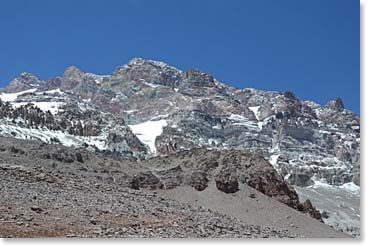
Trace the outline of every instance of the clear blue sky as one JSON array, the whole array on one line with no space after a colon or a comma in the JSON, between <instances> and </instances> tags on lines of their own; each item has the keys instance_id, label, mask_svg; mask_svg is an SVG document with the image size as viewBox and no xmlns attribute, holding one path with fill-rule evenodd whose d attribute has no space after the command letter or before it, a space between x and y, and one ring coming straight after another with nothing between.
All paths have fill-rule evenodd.
<instances>
[{"instance_id":1,"label":"clear blue sky","mask_svg":"<svg viewBox=\"0 0 367 245\"><path fill-rule=\"evenodd\" d=\"M181 69L197 68L214 75L220 81L241 88L250 87L267 90L293 91L299 98L313 100L322 104L335 97L342 97L346 107L358 113L360 109L359 98L359 13L360 4L358 0L189 0L115 0L93 1L61 0L57 1L43 0L24 1L16 0L0 0L0 86L4 86L12 79L24 71L30 72L43 79L61 75L67 66L75 65L82 70L99 74L110 74L116 66L126 63L133 57L140 57L164 61Z\"/></svg>"}]
</instances>

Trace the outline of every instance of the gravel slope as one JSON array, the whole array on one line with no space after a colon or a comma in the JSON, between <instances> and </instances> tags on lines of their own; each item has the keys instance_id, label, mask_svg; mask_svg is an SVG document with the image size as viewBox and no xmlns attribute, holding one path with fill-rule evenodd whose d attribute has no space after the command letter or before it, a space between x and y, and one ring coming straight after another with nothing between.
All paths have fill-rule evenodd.
<instances>
[{"instance_id":1,"label":"gravel slope","mask_svg":"<svg viewBox=\"0 0 367 245\"><path fill-rule=\"evenodd\" d=\"M25 168L21 166L0 164L0 188L2 192L0 200L0 237L97 237L176 238L194 238L207 237L218 238L222 237L232 238L241 237L245 238L294 237L289 232L267 227L262 227L255 225L249 225L233 217L204 208L192 206L161 198L154 193L149 193L119 187L118 185L91 180L72 175L62 175L35 168Z\"/></svg>"},{"instance_id":2,"label":"gravel slope","mask_svg":"<svg viewBox=\"0 0 367 245\"><path fill-rule=\"evenodd\" d=\"M193 191L193 189L185 187L180 187L175 189L162 191L159 194L166 197L196 206L203 206L222 213L236 217L247 224L266 225L288 231L298 237L313 238L352 238L346 234L339 232L334 229L291 208L261 193L250 187L245 186L241 188L241 191L233 194L225 194L219 191L215 187L215 183L210 183L207 189L201 192Z\"/></svg>"}]
</instances>

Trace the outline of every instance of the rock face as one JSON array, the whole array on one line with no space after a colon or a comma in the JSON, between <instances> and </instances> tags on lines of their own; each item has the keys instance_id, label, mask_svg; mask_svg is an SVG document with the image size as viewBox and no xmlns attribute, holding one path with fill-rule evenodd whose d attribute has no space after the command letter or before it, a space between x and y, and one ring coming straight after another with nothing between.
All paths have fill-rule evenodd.
<instances>
[{"instance_id":1,"label":"rock face","mask_svg":"<svg viewBox=\"0 0 367 245\"><path fill-rule=\"evenodd\" d=\"M239 89L224 85L208 74L194 69L185 71L181 71L162 62L135 58L125 65L116 68L112 75L97 75L83 72L75 67L68 67L62 76L44 81L28 73L23 73L11 82L8 87L0 91L0 135L25 139L33 139L70 146L81 147L121 159L147 159L156 155L164 156L196 148L245 150L264 156L280 176L293 185L308 187L318 183L322 183L338 187L353 183L359 186L360 152L360 119L356 114L344 108L343 101L339 97L323 106L310 101L302 101L291 92L271 92L252 89ZM217 182L222 190L232 192L236 190L236 178L240 186L243 182L269 194L287 192L281 183L273 189L266 183L273 182L278 177L274 175L256 178L256 170L250 182L246 180L246 175L226 174L229 170L223 169L221 174L216 177ZM191 183L185 176L184 180L200 190L205 188L207 176L192 175ZM214 161L199 171L205 173L214 167ZM292 195L285 195L283 202L293 203ZM173 180L167 177L167 182L162 183L171 186ZM234 163L230 167L235 169L239 167ZM133 132L134 127L140 129Z\"/></svg>"}]
</instances>

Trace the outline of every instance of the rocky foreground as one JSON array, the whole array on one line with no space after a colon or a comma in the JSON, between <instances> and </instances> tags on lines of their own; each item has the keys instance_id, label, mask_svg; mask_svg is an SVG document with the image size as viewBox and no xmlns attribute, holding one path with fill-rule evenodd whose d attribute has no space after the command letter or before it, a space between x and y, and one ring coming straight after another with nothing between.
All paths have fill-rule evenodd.
<instances>
[{"instance_id":1,"label":"rocky foreground","mask_svg":"<svg viewBox=\"0 0 367 245\"><path fill-rule=\"evenodd\" d=\"M194 167L198 162L188 160L193 155L183 155L179 161L174 158L165 158L167 163L164 171L164 158L155 158L151 162L127 161L119 161L81 149L70 148L59 145L49 145L35 141L28 141L0 137L0 237L149 237L172 238L186 237L239 238L280 238L303 237L347 237L310 216L278 201L280 194L271 199L266 191L261 192L247 184L241 178L252 175L256 172L239 170L241 174L228 178L215 167L218 163L224 169L220 160L223 157L235 156L248 157L247 155L219 154L217 164L210 161ZM214 188L218 194L212 196L228 195L228 200L234 199L232 204L238 203L236 197L245 193L244 199L254 204L243 207L241 214L221 211L204 203L195 204L195 200L201 202L197 196ZM283 223L278 226L273 223L259 224L251 213L259 213L258 206L269 211L263 211L265 216L272 210L278 210L272 220L299 220L299 224L293 221L288 224ZM212 167L212 171L206 171L207 176L196 178L196 182L189 181L199 167ZM218 183L224 183L227 189L228 180L239 183L236 192L224 190ZM181 193L187 200L178 200L171 192ZM289 186L280 178L274 184ZM166 171L172 168L172 164L179 164L181 172L176 165L173 171ZM264 184L273 185L265 179ZM283 199L289 194L283 192ZM259 175L253 179L262 179ZM190 191L181 192L182 188ZM152 176L157 176L154 182ZM292 201L298 202L298 197ZM275 179L279 178L274 172Z\"/></svg>"}]
</instances>

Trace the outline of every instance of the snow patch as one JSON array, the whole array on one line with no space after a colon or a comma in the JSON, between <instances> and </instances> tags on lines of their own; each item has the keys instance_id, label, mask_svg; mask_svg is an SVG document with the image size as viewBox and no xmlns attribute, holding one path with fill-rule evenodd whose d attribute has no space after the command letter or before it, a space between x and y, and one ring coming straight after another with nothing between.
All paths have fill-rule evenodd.
<instances>
[{"instance_id":1,"label":"snow patch","mask_svg":"<svg viewBox=\"0 0 367 245\"><path fill-rule=\"evenodd\" d=\"M163 120L154 121L150 121L150 120L139 124L133 125L128 125L132 131L138 138L140 141L148 146L151 152L151 153L156 154L157 151L155 145L155 141L157 136L161 135L163 131L163 127L167 126L167 121L163 119Z\"/></svg>"},{"instance_id":2,"label":"snow patch","mask_svg":"<svg viewBox=\"0 0 367 245\"><path fill-rule=\"evenodd\" d=\"M45 91L41 91L36 93L37 95L41 95L45 93L46 94L51 94L60 93L58 94L62 95L65 93L61 91L60 88L58 88L56 89Z\"/></svg>"},{"instance_id":3,"label":"snow patch","mask_svg":"<svg viewBox=\"0 0 367 245\"><path fill-rule=\"evenodd\" d=\"M279 159L280 154L273 154L275 155L271 155L269 161L272 166L277 170L278 165L277 163L278 157Z\"/></svg>"},{"instance_id":4,"label":"snow patch","mask_svg":"<svg viewBox=\"0 0 367 245\"><path fill-rule=\"evenodd\" d=\"M231 114L230 117L227 118L234 121L249 121L247 118L241 115L235 114Z\"/></svg>"},{"instance_id":5,"label":"snow patch","mask_svg":"<svg viewBox=\"0 0 367 245\"><path fill-rule=\"evenodd\" d=\"M350 183L346 183L339 187L345 190L354 194L355 194L359 195L360 193L360 186L358 186L352 182L348 182Z\"/></svg>"},{"instance_id":6,"label":"snow patch","mask_svg":"<svg viewBox=\"0 0 367 245\"><path fill-rule=\"evenodd\" d=\"M128 114L131 114L138 111L134 109L125 111L124 112Z\"/></svg>"},{"instance_id":7,"label":"snow patch","mask_svg":"<svg viewBox=\"0 0 367 245\"><path fill-rule=\"evenodd\" d=\"M54 115L56 114L60 111L59 108L61 106L65 103L61 102L18 102L20 103L16 103L12 104L14 108L17 108L23 105L30 104L32 104L40 109L45 112L50 111L52 115Z\"/></svg>"},{"instance_id":8,"label":"snow patch","mask_svg":"<svg viewBox=\"0 0 367 245\"><path fill-rule=\"evenodd\" d=\"M259 118L259 112L260 106L255 106L253 107L248 107L255 115L256 119L259 121L260 121Z\"/></svg>"},{"instance_id":9,"label":"snow patch","mask_svg":"<svg viewBox=\"0 0 367 245\"><path fill-rule=\"evenodd\" d=\"M252 121L251 121L247 118L241 115L236 114L232 114L227 118L232 121L233 121L232 125L241 125L245 126L249 128L253 128L251 129L256 130L258 129L258 126Z\"/></svg>"},{"instance_id":10,"label":"snow patch","mask_svg":"<svg viewBox=\"0 0 367 245\"><path fill-rule=\"evenodd\" d=\"M264 123L265 122L260 121L259 116L259 110L261 106L256 106L252 107L248 107L255 115L256 118L258 122L257 124L260 130L262 130Z\"/></svg>"},{"instance_id":11,"label":"snow patch","mask_svg":"<svg viewBox=\"0 0 367 245\"><path fill-rule=\"evenodd\" d=\"M144 84L150 87L155 88L160 87L160 85L155 84L147 82L144 82Z\"/></svg>"},{"instance_id":12,"label":"snow patch","mask_svg":"<svg viewBox=\"0 0 367 245\"><path fill-rule=\"evenodd\" d=\"M97 83L95 84L99 84L103 82L103 79L109 77L109 75L99 75L91 73L85 73L84 76L90 77Z\"/></svg>"},{"instance_id":13,"label":"snow patch","mask_svg":"<svg viewBox=\"0 0 367 245\"><path fill-rule=\"evenodd\" d=\"M1 93L0 95L0 99L4 102L12 102L16 100L18 96L26 93L32 93L36 91L38 89L36 88L32 89L31 89L15 93Z\"/></svg>"},{"instance_id":14,"label":"snow patch","mask_svg":"<svg viewBox=\"0 0 367 245\"><path fill-rule=\"evenodd\" d=\"M78 147L82 147L83 144L86 143L91 146L95 145L94 146L101 150L107 149L106 140L106 135L92 136L79 136L71 135L66 132L50 130L46 128L25 128L18 126L14 125L6 124L6 122L0 122L0 135L8 137L12 137L20 139L35 140L39 140L46 143L55 143L60 142L62 145L70 147L74 146Z\"/></svg>"},{"instance_id":15,"label":"snow patch","mask_svg":"<svg viewBox=\"0 0 367 245\"><path fill-rule=\"evenodd\" d=\"M314 180L314 185L313 185L307 188L320 188L337 190L338 189L343 189L343 190L355 195L359 196L360 194L360 187L351 182L346 183L340 186L331 185L318 180Z\"/></svg>"}]
</instances>

